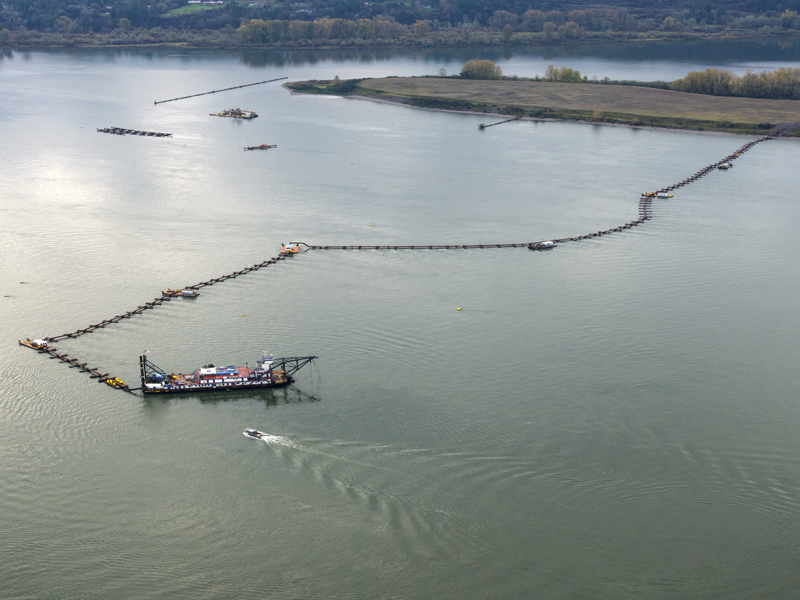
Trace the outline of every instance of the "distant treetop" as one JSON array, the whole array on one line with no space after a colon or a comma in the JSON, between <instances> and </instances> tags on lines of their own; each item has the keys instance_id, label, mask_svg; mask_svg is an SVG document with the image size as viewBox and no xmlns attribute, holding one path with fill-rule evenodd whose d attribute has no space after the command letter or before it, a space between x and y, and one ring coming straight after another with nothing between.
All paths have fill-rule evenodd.
<instances>
[{"instance_id":1,"label":"distant treetop","mask_svg":"<svg viewBox=\"0 0 800 600\"><path fill-rule=\"evenodd\" d=\"M494 61L486 60L470 60L465 63L462 68L460 74L462 78L471 79L481 79L494 80L501 79L503 75L501 67L495 65Z\"/></svg>"}]
</instances>

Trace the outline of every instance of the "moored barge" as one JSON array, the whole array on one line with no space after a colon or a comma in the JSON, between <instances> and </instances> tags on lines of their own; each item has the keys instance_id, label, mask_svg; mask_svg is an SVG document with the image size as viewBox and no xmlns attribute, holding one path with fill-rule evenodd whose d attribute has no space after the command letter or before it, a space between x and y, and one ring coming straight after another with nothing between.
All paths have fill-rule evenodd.
<instances>
[{"instance_id":1,"label":"moored barge","mask_svg":"<svg viewBox=\"0 0 800 600\"><path fill-rule=\"evenodd\" d=\"M215 116L236 118L245 119L252 119L258 117L258 114L253 111L249 111L240 109L239 107L234 107L236 108L226 109L219 113L210 113L210 116Z\"/></svg>"},{"instance_id":2,"label":"moored barge","mask_svg":"<svg viewBox=\"0 0 800 600\"><path fill-rule=\"evenodd\" d=\"M294 375L298 370L312 362L317 356L289 357L276 358L262 351L261 359L257 361L256 368L234 366L218 367L210 364L197 369L193 373L183 374L167 373L150 361L145 355L140 356L141 388L143 393L176 393L280 387L294 383Z\"/></svg>"}]
</instances>

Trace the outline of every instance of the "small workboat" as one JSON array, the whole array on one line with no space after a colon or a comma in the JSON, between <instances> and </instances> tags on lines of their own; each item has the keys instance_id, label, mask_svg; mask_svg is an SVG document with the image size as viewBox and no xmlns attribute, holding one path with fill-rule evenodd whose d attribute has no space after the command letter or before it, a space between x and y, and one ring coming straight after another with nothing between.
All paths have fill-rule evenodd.
<instances>
[{"instance_id":1,"label":"small workboat","mask_svg":"<svg viewBox=\"0 0 800 600\"><path fill-rule=\"evenodd\" d=\"M545 241L541 242L528 244L528 248L532 250L545 250L554 248L558 245L552 241Z\"/></svg>"},{"instance_id":2,"label":"small workboat","mask_svg":"<svg viewBox=\"0 0 800 600\"><path fill-rule=\"evenodd\" d=\"M263 437L269 435L267 434L251 428L246 428L242 434L249 438L261 440Z\"/></svg>"},{"instance_id":3,"label":"small workboat","mask_svg":"<svg viewBox=\"0 0 800 600\"><path fill-rule=\"evenodd\" d=\"M722 162L718 167L719 170L725 170L729 169L733 166L731 162Z\"/></svg>"},{"instance_id":4,"label":"small workboat","mask_svg":"<svg viewBox=\"0 0 800 600\"><path fill-rule=\"evenodd\" d=\"M277 145L272 145L264 143L256 146L247 147L244 149L245 151L256 150L268 149L273 148L277 148Z\"/></svg>"},{"instance_id":5,"label":"small workboat","mask_svg":"<svg viewBox=\"0 0 800 600\"><path fill-rule=\"evenodd\" d=\"M173 297L195 297L199 296L199 292L195 290L191 289L176 289L178 290L167 289L162 292L162 296Z\"/></svg>"},{"instance_id":6,"label":"small workboat","mask_svg":"<svg viewBox=\"0 0 800 600\"><path fill-rule=\"evenodd\" d=\"M656 194L656 197L661 198L670 198L674 196L675 195L664 192L660 192Z\"/></svg>"},{"instance_id":7,"label":"small workboat","mask_svg":"<svg viewBox=\"0 0 800 600\"><path fill-rule=\"evenodd\" d=\"M282 244L281 249L281 255L290 256L294 254L299 253L299 243L290 242L289 244Z\"/></svg>"},{"instance_id":8,"label":"small workboat","mask_svg":"<svg viewBox=\"0 0 800 600\"><path fill-rule=\"evenodd\" d=\"M19 344L33 349L39 350L48 348L49 346L48 342L42 339L29 339L23 340L19 340Z\"/></svg>"}]
</instances>

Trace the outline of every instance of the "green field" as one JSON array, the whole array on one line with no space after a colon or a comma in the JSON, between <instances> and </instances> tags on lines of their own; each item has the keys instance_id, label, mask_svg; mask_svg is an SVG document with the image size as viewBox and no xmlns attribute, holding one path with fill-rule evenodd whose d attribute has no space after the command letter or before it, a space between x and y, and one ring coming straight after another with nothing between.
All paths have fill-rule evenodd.
<instances>
[{"instance_id":1,"label":"green field","mask_svg":"<svg viewBox=\"0 0 800 600\"><path fill-rule=\"evenodd\" d=\"M296 91L318 93L360 94L422 107L449 110L467 110L543 118L596 121L675 128L725 131L739 133L760 133L778 123L800 122L800 101L714 96L632 86L501 80L471 80L452 78L400 78L365 79L359 82L342 82L337 86L326 86L319 82L303 82L291 85Z\"/></svg>"},{"instance_id":2,"label":"green field","mask_svg":"<svg viewBox=\"0 0 800 600\"><path fill-rule=\"evenodd\" d=\"M186 5L166 12L161 15L163 17L170 17L177 16L189 13L207 10L212 10L217 8L221 8L222 5L207 6L196 4Z\"/></svg>"}]
</instances>

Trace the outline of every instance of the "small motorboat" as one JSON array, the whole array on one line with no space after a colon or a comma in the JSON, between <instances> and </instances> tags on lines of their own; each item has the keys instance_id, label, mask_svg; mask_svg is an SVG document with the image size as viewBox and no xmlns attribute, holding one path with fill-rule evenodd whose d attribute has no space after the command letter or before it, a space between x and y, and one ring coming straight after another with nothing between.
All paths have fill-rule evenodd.
<instances>
[{"instance_id":1,"label":"small motorboat","mask_svg":"<svg viewBox=\"0 0 800 600\"><path fill-rule=\"evenodd\" d=\"M261 440L263 437L269 435L267 434L251 428L246 428L243 433L244 436L253 439Z\"/></svg>"},{"instance_id":2,"label":"small motorboat","mask_svg":"<svg viewBox=\"0 0 800 600\"><path fill-rule=\"evenodd\" d=\"M718 167L719 170L725 170L729 169L733 166L731 162L722 162Z\"/></svg>"},{"instance_id":3,"label":"small motorboat","mask_svg":"<svg viewBox=\"0 0 800 600\"><path fill-rule=\"evenodd\" d=\"M656 197L661 198L670 198L674 196L675 195L664 192L660 192L656 194Z\"/></svg>"},{"instance_id":4,"label":"small motorboat","mask_svg":"<svg viewBox=\"0 0 800 600\"><path fill-rule=\"evenodd\" d=\"M554 248L558 245L552 241L545 241L541 242L528 244L528 248L532 250L545 250Z\"/></svg>"}]
</instances>

